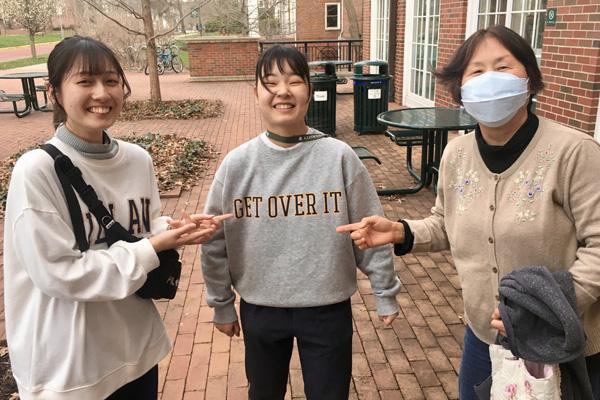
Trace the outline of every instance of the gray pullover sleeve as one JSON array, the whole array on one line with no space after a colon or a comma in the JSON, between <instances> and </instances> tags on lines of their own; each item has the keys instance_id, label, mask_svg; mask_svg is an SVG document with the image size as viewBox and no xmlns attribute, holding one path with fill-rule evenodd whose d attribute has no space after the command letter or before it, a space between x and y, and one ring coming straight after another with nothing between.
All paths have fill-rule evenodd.
<instances>
[{"instance_id":1,"label":"gray pullover sleeve","mask_svg":"<svg viewBox=\"0 0 600 400\"><path fill-rule=\"evenodd\" d=\"M399 311L395 296L400 290L401 284L394 270L392 250L391 244L366 250L361 250L353 246L358 268L368 276L376 299L378 315L390 315ZM346 188L348 203L349 221L360 221L363 217L376 214L383 215L383 211L374 186L365 168L361 164L361 169L354 180Z\"/></svg>"},{"instance_id":2,"label":"gray pullover sleeve","mask_svg":"<svg viewBox=\"0 0 600 400\"><path fill-rule=\"evenodd\" d=\"M201 260L202 269L205 283L207 304L211 307L214 307L214 322L220 324L233 322L237 320L237 314L234 306L235 294L232 288L232 282L229 269L226 244L223 225L213 236L212 240L202 245ZM223 184L215 177L207 198L205 209L205 213L215 215L220 215L226 212L223 208L222 202ZM228 223L225 220L223 224Z\"/></svg>"}]
</instances>

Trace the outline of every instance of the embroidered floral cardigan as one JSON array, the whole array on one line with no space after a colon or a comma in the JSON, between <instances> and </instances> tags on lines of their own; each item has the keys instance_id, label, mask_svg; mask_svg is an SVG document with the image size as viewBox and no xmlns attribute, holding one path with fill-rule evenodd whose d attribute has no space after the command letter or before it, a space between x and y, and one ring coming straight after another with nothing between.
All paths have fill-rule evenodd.
<instances>
[{"instance_id":1,"label":"embroidered floral cardigan","mask_svg":"<svg viewBox=\"0 0 600 400\"><path fill-rule=\"evenodd\" d=\"M582 314L587 337L586 355L600 353L600 226L600 146L592 137L541 117L539 127L531 142L512 166L500 174L494 174L487 169L479 153L474 134L465 135L450 141L444 152L440 167L437 198L430 217L423 220L406 220L414 235L413 252L451 250L462 286L466 320L479 338L488 343L493 343L497 332L489 327L491 315L498 302L498 290L500 278L515 269L525 266L546 266L552 271L566 269L572 273L576 290L578 309Z\"/></svg>"}]
</instances>

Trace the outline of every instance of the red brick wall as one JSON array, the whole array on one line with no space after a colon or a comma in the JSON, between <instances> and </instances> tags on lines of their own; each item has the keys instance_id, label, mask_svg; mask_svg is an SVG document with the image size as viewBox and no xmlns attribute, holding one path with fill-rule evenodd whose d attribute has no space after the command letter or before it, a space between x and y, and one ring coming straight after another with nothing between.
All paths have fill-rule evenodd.
<instances>
[{"instance_id":1,"label":"red brick wall","mask_svg":"<svg viewBox=\"0 0 600 400\"><path fill-rule=\"evenodd\" d=\"M363 0L296 0L296 40L303 40L338 39L341 33L343 38L353 38L350 31L350 24L346 7L346 3L353 1L357 16L359 28L362 24L362 4ZM325 30L325 3L340 3L341 11L341 16L344 20L339 29L331 30Z\"/></svg>"},{"instance_id":2,"label":"red brick wall","mask_svg":"<svg viewBox=\"0 0 600 400\"><path fill-rule=\"evenodd\" d=\"M438 53L437 68L445 66L449 61L457 48L463 43L465 39L467 12L467 0L441 0L440 7L440 21L438 45ZM442 106L453 107L458 106L452 100L447 90L438 82L436 82L435 101L435 106Z\"/></svg>"},{"instance_id":3,"label":"red brick wall","mask_svg":"<svg viewBox=\"0 0 600 400\"><path fill-rule=\"evenodd\" d=\"M404 62L404 49L405 51L404 43L406 15L406 10L405 1L397 1L398 5L397 6L396 47L393 53L395 58L395 68L393 80L393 87L395 103L402 104L403 86Z\"/></svg>"},{"instance_id":4,"label":"red brick wall","mask_svg":"<svg viewBox=\"0 0 600 400\"><path fill-rule=\"evenodd\" d=\"M598 99L600 95L600 5L597 0L549 0L547 7L557 9L557 25L545 27L541 68L547 88L538 96L537 114L593 135L597 113Z\"/></svg>"},{"instance_id":5,"label":"red brick wall","mask_svg":"<svg viewBox=\"0 0 600 400\"><path fill-rule=\"evenodd\" d=\"M370 51L371 29L371 0L364 0L363 3L363 30L362 28L363 34L363 43L362 41L363 49L362 51L363 55L363 59L366 60L370 59Z\"/></svg>"},{"instance_id":6,"label":"red brick wall","mask_svg":"<svg viewBox=\"0 0 600 400\"><path fill-rule=\"evenodd\" d=\"M189 55L190 73L190 77L194 80L216 80L253 79L255 69L255 65L259 55L259 38L233 38L207 39L198 39L192 40L187 43Z\"/></svg>"}]
</instances>

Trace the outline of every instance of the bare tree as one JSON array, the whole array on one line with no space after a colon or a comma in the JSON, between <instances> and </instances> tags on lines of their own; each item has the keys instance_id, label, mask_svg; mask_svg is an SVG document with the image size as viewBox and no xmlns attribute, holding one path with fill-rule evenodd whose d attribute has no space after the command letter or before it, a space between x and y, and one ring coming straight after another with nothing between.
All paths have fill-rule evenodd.
<instances>
[{"instance_id":1,"label":"bare tree","mask_svg":"<svg viewBox=\"0 0 600 400\"><path fill-rule=\"evenodd\" d=\"M218 2L214 1L210 11L210 15L207 15L207 24L210 21L217 21L221 23L226 34L229 29L236 29L240 35L248 35L250 31L259 29L261 36L267 36L278 35L285 31L288 33L293 29L283 29L282 26L288 21L279 21L276 17L282 13L276 12L281 8L287 8L290 0L257 0L253 1L243 0L219 0Z\"/></svg>"},{"instance_id":2,"label":"bare tree","mask_svg":"<svg viewBox=\"0 0 600 400\"><path fill-rule=\"evenodd\" d=\"M50 23L52 18L56 13L56 5L55 0L2 0L1 5L7 14L29 32L31 54L34 59L37 55L35 44L35 33L43 31Z\"/></svg>"},{"instance_id":3,"label":"bare tree","mask_svg":"<svg viewBox=\"0 0 600 400\"><path fill-rule=\"evenodd\" d=\"M150 84L150 97L152 101L157 102L161 101L160 83L158 76L156 50L156 39L169 34L174 31L181 21L195 10L199 9L204 4L211 0L205 0L196 7L192 9L178 21L174 25L171 29L160 33L155 33L150 0L140 0L141 11L139 11L129 2L125 0L81 0L98 12L131 34L143 36L146 44L146 51ZM143 29L139 31L139 27L129 26L109 13L111 8L119 11L119 15L125 12L126 15L132 16L137 20L141 21L143 25Z\"/></svg>"},{"instance_id":4,"label":"bare tree","mask_svg":"<svg viewBox=\"0 0 600 400\"><path fill-rule=\"evenodd\" d=\"M350 34L353 39L360 38L361 34L354 2L354 0L344 0L344 4L349 21L350 25Z\"/></svg>"}]
</instances>

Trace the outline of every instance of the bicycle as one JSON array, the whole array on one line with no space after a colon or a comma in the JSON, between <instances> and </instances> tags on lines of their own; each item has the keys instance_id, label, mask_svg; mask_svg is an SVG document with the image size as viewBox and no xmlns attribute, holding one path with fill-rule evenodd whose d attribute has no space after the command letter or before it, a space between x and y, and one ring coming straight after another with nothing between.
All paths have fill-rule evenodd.
<instances>
[{"instance_id":1,"label":"bicycle","mask_svg":"<svg viewBox=\"0 0 600 400\"><path fill-rule=\"evenodd\" d=\"M174 72L179 73L183 71L183 63L181 59L178 54L179 53L179 49L175 44L171 44L163 47L157 44L157 71L159 75L162 75L166 69L172 69ZM148 66L147 63L144 71L146 75L150 75L149 74Z\"/></svg>"},{"instance_id":2,"label":"bicycle","mask_svg":"<svg viewBox=\"0 0 600 400\"><path fill-rule=\"evenodd\" d=\"M131 45L125 48L124 53L125 53L126 65L130 70L135 70L140 71L147 65L146 58L146 46L142 44L143 45Z\"/></svg>"}]
</instances>

